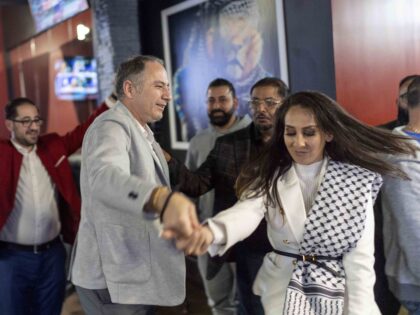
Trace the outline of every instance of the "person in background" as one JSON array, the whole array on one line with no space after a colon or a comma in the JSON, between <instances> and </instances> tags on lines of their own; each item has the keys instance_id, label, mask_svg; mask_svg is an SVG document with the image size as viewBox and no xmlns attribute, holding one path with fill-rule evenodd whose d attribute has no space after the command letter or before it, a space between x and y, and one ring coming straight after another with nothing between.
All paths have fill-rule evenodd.
<instances>
[{"instance_id":1,"label":"person in background","mask_svg":"<svg viewBox=\"0 0 420 315\"><path fill-rule=\"evenodd\" d=\"M399 83L398 96L396 100L397 110L398 111L397 118L382 125L380 127L390 130L392 130L397 127L408 124L408 115L407 94L407 90L409 85L417 75L408 75L401 79Z\"/></svg>"},{"instance_id":2,"label":"person in background","mask_svg":"<svg viewBox=\"0 0 420 315\"><path fill-rule=\"evenodd\" d=\"M383 216L381 202L382 197L380 192L374 206L375 216L375 261L376 281L374 289L376 301L383 315L396 315L401 307L399 302L389 289L387 278L385 271L384 239L383 226ZM401 79L399 83L398 94L396 102L398 114L396 119L379 126L386 129L391 130L397 127L405 125L408 123L407 91L409 85L416 76L417 75L408 75Z\"/></svg>"},{"instance_id":3,"label":"person in background","mask_svg":"<svg viewBox=\"0 0 420 315\"><path fill-rule=\"evenodd\" d=\"M406 178L406 173L386 160L384 154L404 154L413 153L415 149L405 137L377 128L364 125L346 113L336 102L320 92L299 92L288 97L277 111L274 133L262 156L248 164L243 170L237 181L237 190L240 200L232 207L209 219L200 232L189 238L177 237L177 247L189 254L202 254L211 243L210 254L222 254L235 243L245 238L255 230L261 220L266 219L268 223L268 236L275 250L267 254L254 284L254 291L261 296L266 315L288 314L293 315L308 314L321 315L328 314L371 315L381 314L374 300L373 286L375 282L374 261L374 221L373 204L382 183L381 173ZM177 234L165 233L165 237L173 237Z\"/></svg>"},{"instance_id":4,"label":"person in background","mask_svg":"<svg viewBox=\"0 0 420 315\"><path fill-rule=\"evenodd\" d=\"M185 297L185 261L183 253L175 248L173 242L161 239L159 235L162 229L177 231L188 236L196 229L200 229L194 204L182 194L170 190L168 167L160 147L147 124L160 120L171 96L167 73L161 60L155 57L140 55L127 60L120 65L116 77L116 92L119 100L112 109L97 119L88 130L82 146L81 183L82 201L81 218L71 274L83 308L87 314L149 315L154 313L154 305L169 306L181 304ZM172 224L166 224L169 219Z\"/></svg>"},{"instance_id":5,"label":"person in background","mask_svg":"<svg viewBox=\"0 0 420 315\"><path fill-rule=\"evenodd\" d=\"M239 117L236 112L238 107L238 102L235 89L232 83L222 78L217 78L208 84L207 95L207 111L210 122L210 126L196 135L191 139L187 153L185 165L193 172L204 162L215 143L216 139L223 135L233 132L246 127L252 122L249 116ZM208 303L211 308L214 315L237 315L235 273L235 269L231 263L210 259L209 255L198 256L198 266L208 300ZM198 208L200 221L203 221L213 215L214 191L211 190L199 198ZM212 279L207 279L207 273L208 265L214 265L210 268L218 268Z\"/></svg>"},{"instance_id":6,"label":"person in background","mask_svg":"<svg viewBox=\"0 0 420 315\"><path fill-rule=\"evenodd\" d=\"M275 113L288 93L288 88L284 82L278 78L268 77L256 82L251 88L249 106L252 113L252 123L247 127L218 138L214 147L208 155L205 161L193 172L189 171L185 166L174 158L168 156L171 182L176 188L191 197L197 197L214 188L215 194L213 215L233 205L238 200L233 187L243 165L248 161L259 155L272 136ZM266 253L272 249L268 241L265 221L262 221L258 228L249 238L238 244L229 255L236 263L236 272L240 305L239 314L257 315L264 314L260 299L252 291L252 285ZM206 276L211 277L219 270L208 268Z\"/></svg>"},{"instance_id":7,"label":"person in background","mask_svg":"<svg viewBox=\"0 0 420 315\"><path fill-rule=\"evenodd\" d=\"M410 315L420 314L420 252L419 248L420 240L420 214L419 210L420 198L420 124L420 76L416 76L411 82L407 89L408 99L408 113L409 119L407 124L394 129L395 134L411 137L411 144L417 148L416 155L393 156L389 158L395 166L400 168L410 176L410 182L388 176L384 177L384 184L382 188L383 230L385 254L386 260L385 271L388 278L389 288L399 301L408 311Z\"/></svg>"},{"instance_id":8,"label":"person in background","mask_svg":"<svg viewBox=\"0 0 420 315\"><path fill-rule=\"evenodd\" d=\"M16 315L37 314L47 315L52 314L60 314L64 298L66 281L65 272L65 261L66 257L63 241L72 245L76 234L80 216L80 196L73 178L68 157L80 148L86 130L96 117L108 108L105 104L101 106L83 123L63 136L53 133L41 135L41 127L44 121L35 103L28 98L21 97L11 100L5 107L5 125L12 135L10 139L0 139L0 146L0 225L0 314Z\"/></svg>"}]
</instances>

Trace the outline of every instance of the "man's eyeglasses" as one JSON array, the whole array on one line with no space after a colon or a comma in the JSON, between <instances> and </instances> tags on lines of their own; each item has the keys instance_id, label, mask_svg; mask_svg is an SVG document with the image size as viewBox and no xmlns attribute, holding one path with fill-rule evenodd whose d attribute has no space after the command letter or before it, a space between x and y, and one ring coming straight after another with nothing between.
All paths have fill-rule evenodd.
<instances>
[{"instance_id":1,"label":"man's eyeglasses","mask_svg":"<svg viewBox=\"0 0 420 315\"><path fill-rule=\"evenodd\" d=\"M41 118L36 118L34 119L32 121L32 119L12 120L14 122L22 124L23 127L28 127L32 125L33 122L36 126L41 126L43 123L43 119Z\"/></svg>"},{"instance_id":2,"label":"man's eyeglasses","mask_svg":"<svg viewBox=\"0 0 420 315\"><path fill-rule=\"evenodd\" d=\"M264 100L258 99L253 99L248 102L248 104L251 110L257 110L262 102L264 104L266 108L271 109L272 109L278 106L282 102L281 100L269 99L262 99Z\"/></svg>"}]
</instances>

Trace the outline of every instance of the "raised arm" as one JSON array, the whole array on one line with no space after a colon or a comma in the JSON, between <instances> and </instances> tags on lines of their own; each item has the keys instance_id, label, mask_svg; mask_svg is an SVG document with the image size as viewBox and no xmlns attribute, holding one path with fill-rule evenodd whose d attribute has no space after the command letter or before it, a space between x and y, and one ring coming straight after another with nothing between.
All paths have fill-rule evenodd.
<instances>
[{"instance_id":1,"label":"raised arm","mask_svg":"<svg viewBox=\"0 0 420 315\"><path fill-rule=\"evenodd\" d=\"M256 229L263 218L265 213L265 208L263 204L262 198L255 198L237 202L233 207L221 212L214 217L205 222L203 228L195 230L190 238L186 238L178 237L176 241L176 246L187 254L191 254L200 255L204 253L208 250L212 256L218 255L222 255L231 247L238 242L248 237Z\"/></svg>"},{"instance_id":2,"label":"raised arm","mask_svg":"<svg viewBox=\"0 0 420 315\"><path fill-rule=\"evenodd\" d=\"M104 103L99 107L90 115L86 121L80 124L72 130L65 134L62 138L68 155L70 155L76 151L81 147L85 133L97 116L110 108Z\"/></svg>"},{"instance_id":3,"label":"raised arm","mask_svg":"<svg viewBox=\"0 0 420 315\"><path fill-rule=\"evenodd\" d=\"M183 163L173 157L165 155L168 161L171 184L176 189L194 198L198 197L214 188L214 176L219 148L216 143L216 145L209 154L204 162L194 172L189 170Z\"/></svg>"}]
</instances>

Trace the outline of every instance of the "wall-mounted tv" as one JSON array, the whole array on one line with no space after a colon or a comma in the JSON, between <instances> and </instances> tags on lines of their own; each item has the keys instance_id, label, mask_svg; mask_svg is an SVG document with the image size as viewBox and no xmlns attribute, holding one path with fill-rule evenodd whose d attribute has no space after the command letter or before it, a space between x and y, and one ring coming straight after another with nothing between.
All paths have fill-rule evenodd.
<instances>
[{"instance_id":1,"label":"wall-mounted tv","mask_svg":"<svg viewBox=\"0 0 420 315\"><path fill-rule=\"evenodd\" d=\"M77 101L89 99L96 99L98 95L98 84L96 68L96 62L94 58L82 56L77 56L73 57L67 57L57 60L54 65L55 73L54 85L57 98L61 100L70 100Z\"/></svg>"},{"instance_id":2,"label":"wall-mounted tv","mask_svg":"<svg viewBox=\"0 0 420 315\"><path fill-rule=\"evenodd\" d=\"M87 0L28 0L35 23L37 32L40 32L73 16L85 10L89 7Z\"/></svg>"}]
</instances>

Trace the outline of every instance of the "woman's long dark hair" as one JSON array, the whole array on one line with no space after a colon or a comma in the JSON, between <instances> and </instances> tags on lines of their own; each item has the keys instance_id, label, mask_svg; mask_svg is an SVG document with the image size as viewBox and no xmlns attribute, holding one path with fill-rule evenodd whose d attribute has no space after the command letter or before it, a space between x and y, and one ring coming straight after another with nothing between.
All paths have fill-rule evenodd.
<instances>
[{"instance_id":1,"label":"woman's long dark hair","mask_svg":"<svg viewBox=\"0 0 420 315\"><path fill-rule=\"evenodd\" d=\"M336 102L324 94L317 92L308 91L293 94L286 98L276 113L273 135L260 156L246 165L241 172L236 183L236 189L238 197L245 198L251 198L259 196L266 196L266 206L280 204L275 183L291 166L293 161L287 149L284 141L285 117L288 111L295 106L300 106L311 111L314 115L319 128L325 133L333 134L333 140L325 144L325 151L332 160L354 164L378 173L408 178L405 173L385 159L384 154L415 154L415 148L406 140L410 138L391 133L390 131L366 125L351 116Z\"/></svg>"}]
</instances>

